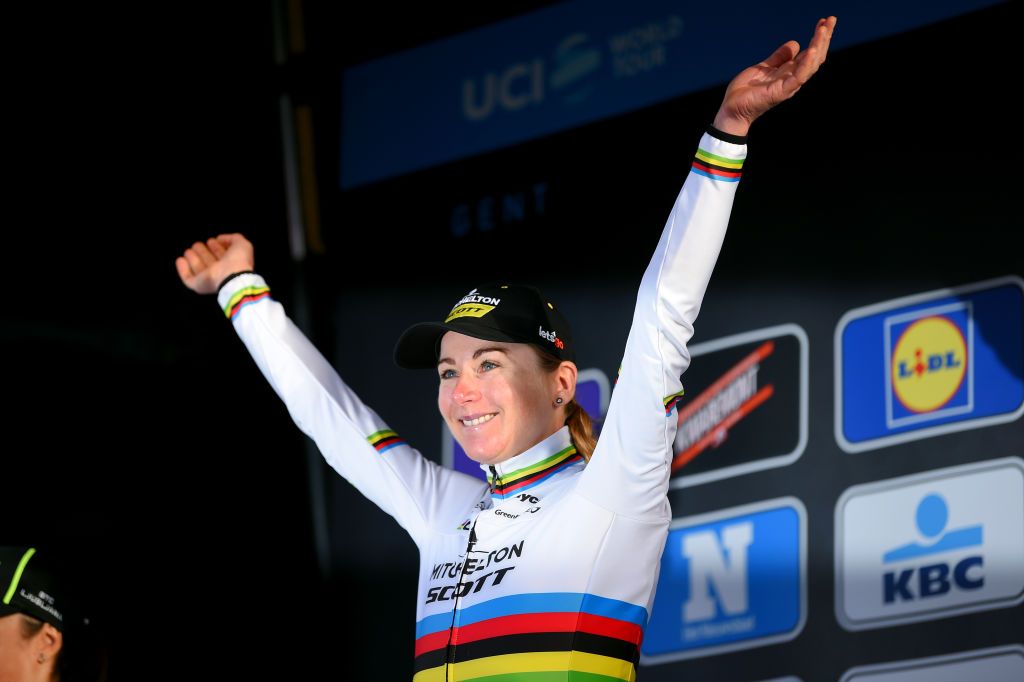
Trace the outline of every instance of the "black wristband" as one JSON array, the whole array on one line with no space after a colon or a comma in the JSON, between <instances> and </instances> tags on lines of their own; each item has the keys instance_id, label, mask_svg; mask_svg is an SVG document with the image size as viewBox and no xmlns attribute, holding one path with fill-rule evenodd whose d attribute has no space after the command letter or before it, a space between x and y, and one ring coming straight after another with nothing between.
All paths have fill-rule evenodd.
<instances>
[{"instance_id":1,"label":"black wristband","mask_svg":"<svg viewBox=\"0 0 1024 682\"><path fill-rule=\"evenodd\" d=\"M255 274L255 272L251 270L246 270L233 273L229 275L221 281L217 288L218 295L220 291L228 282L237 277L244 274Z\"/></svg>"},{"instance_id":2,"label":"black wristband","mask_svg":"<svg viewBox=\"0 0 1024 682\"><path fill-rule=\"evenodd\" d=\"M707 132L718 139L730 143L742 145L747 143L748 135L741 136L727 133L716 128L712 125L707 126Z\"/></svg>"}]
</instances>

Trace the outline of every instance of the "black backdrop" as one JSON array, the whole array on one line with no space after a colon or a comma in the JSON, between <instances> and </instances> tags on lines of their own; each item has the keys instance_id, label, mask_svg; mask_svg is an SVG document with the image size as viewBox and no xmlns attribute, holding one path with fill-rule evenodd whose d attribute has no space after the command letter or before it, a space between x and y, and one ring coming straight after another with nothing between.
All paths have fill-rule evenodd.
<instances>
[{"instance_id":1,"label":"black backdrop","mask_svg":"<svg viewBox=\"0 0 1024 682\"><path fill-rule=\"evenodd\" d=\"M688 165L695 143L722 96L719 88L530 143L341 195L336 186L337 75L339 67L530 8L492 9L454 19L420 16L369 39L336 10L309 3L309 59L292 73L273 67L270 6L263 4L190 10L170 4L160 7L42 12L18 21L15 146L20 169L12 188L3 326L8 394L2 541L40 544L63 554L110 645L112 680L259 675L406 679L411 669L415 554L401 530L341 481L330 483L331 573L322 580L313 547L304 443L211 300L199 299L178 284L172 259L196 237L242 229L257 245L257 264L286 306L296 300L285 232L277 96L286 84L314 106L326 254L312 257L301 272L310 293L313 336L354 387L402 433L429 452L440 439L429 376L410 377L386 363L391 341L409 321L433 317L477 278L500 271L539 283L562 301L585 338L584 363L613 373L625 335L629 298ZM842 311L889 298L1024 271L1013 156L1017 117L1008 99L1016 83L1018 10L1009 4L833 54L813 84L755 126L730 231L698 324L696 342L781 322L799 322L811 337L812 394L826 403L805 455L792 467L684 491L672 500L685 515L785 494L799 494L809 508L811 542L823 543L810 568L811 609L803 635L792 643L737 654L728 675L751 680L786 674L824 680L854 664L911 657L885 629L851 635L839 630L832 611L831 525L833 500L850 484L1019 452L1021 422L948 436L948 453L926 465L913 458L930 444L920 441L897 460L840 454L831 433L831 333ZM546 215L457 239L449 231L452 209L537 183L546 184ZM921 655L1011 641L1023 628L1018 608L936 621L920 628ZM642 678L715 678L721 657L641 671ZM386 265L353 255L355 235L386 235ZM398 295L408 302L366 328L367 310ZM833 658L812 655L840 641Z\"/></svg>"}]
</instances>

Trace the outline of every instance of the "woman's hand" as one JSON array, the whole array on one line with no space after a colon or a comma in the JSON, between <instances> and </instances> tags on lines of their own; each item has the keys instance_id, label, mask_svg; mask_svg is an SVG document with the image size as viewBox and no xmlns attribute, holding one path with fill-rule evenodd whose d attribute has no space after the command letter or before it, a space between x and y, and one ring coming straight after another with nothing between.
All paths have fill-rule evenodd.
<instances>
[{"instance_id":1,"label":"woman's hand","mask_svg":"<svg viewBox=\"0 0 1024 682\"><path fill-rule=\"evenodd\" d=\"M783 44L766 60L743 71L730 82L720 109L714 120L714 126L723 132L742 136L747 134L750 126L758 117L779 103L793 96L811 77L825 60L833 30L836 24L836 16L819 20L808 48L801 52L799 43L792 40Z\"/></svg>"},{"instance_id":2,"label":"woman's hand","mask_svg":"<svg viewBox=\"0 0 1024 682\"><path fill-rule=\"evenodd\" d=\"M205 243L197 241L174 261L178 273L185 286L200 294L214 294L224 278L236 272L254 270L254 246L240 233L218 235L214 238L207 239Z\"/></svg>"}]
</instances>

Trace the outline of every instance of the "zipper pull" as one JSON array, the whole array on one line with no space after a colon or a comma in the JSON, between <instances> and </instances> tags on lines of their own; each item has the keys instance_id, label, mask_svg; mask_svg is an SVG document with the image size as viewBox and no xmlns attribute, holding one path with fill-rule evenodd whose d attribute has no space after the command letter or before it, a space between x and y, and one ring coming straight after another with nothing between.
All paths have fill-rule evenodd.
<instances>
[{"instance_id":1,"label":"zipper pull","mask_svg":"<svg viewBox=\"0 0 1024 682\"><path fill-rule=\"evenodd\" d=\"M491 473L492 481L491 489L492 487L492 493L500 484L500 477L494 465L488 465Z\"/></svg>"}]
</instances>

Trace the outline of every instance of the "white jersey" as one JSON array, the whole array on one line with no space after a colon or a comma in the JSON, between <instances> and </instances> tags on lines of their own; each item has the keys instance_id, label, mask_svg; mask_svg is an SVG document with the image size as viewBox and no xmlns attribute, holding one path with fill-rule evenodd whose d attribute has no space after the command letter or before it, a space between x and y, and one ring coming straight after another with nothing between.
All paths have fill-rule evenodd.
<instances>
[{"instance_id":1,"label":"white jersey","mask_svg":"<svg viewBox=\"0 0 1024 682\"><path fill-rule=\"evenodd\" d=\"M575 450L565 427L523 453L487 468L489 483L435 464L406 442L356 396L287 316L258 274L243 274L228 281L217 298L262 372L285 403L296 424L314 440L330 465L410 533L420 552L414 680L525 680L633 680L671 515L667 495L676 423L675 405L682 394L681 376L689 364L688 341L724 237L746 148L706 134L643 277L619 375L595 453L588 464Z\"/></svg>"}]
</instances>

